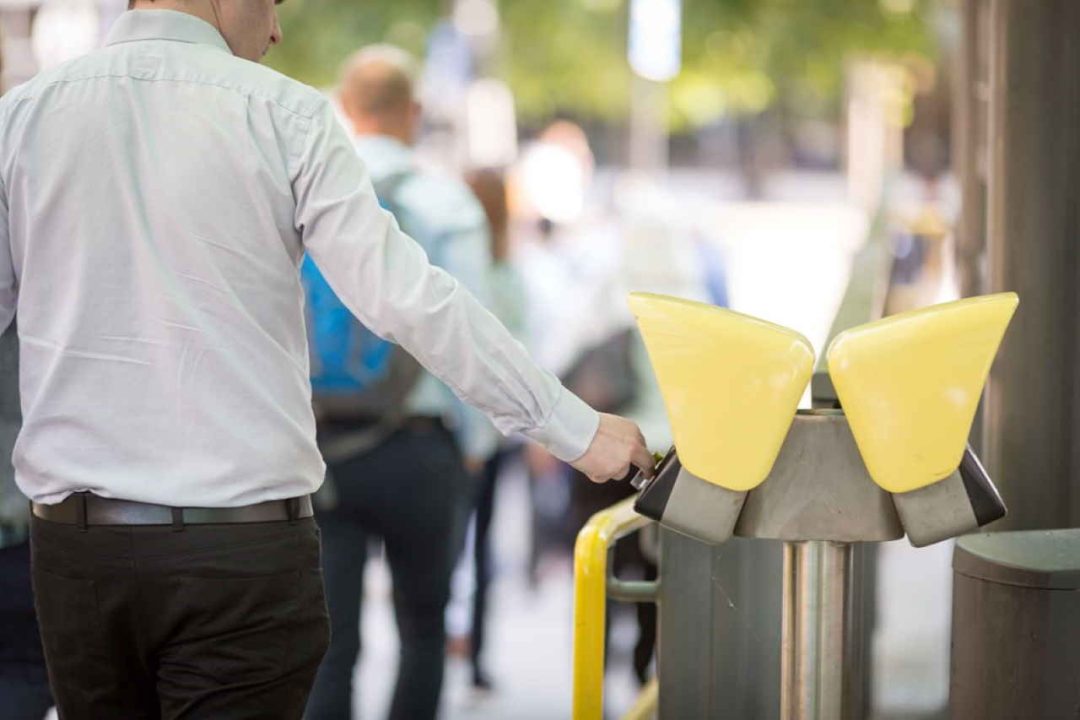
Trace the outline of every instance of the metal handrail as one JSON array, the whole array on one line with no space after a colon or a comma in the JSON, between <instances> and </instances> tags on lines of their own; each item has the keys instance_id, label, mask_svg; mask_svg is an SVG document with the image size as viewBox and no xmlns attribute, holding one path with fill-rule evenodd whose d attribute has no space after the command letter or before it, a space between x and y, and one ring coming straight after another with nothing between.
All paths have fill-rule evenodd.
<instances>
[{"instance_id":1,"label":"metal handrail","mask_svg":"<svg viewBox=\"0 0 1080 720\"><path fill-rule=\"evenodd\" d=\"M650 520L636 513L633 508L634 498L629 498L592 516L579 533L575 544L574 633L573 658L573 720L601 720L603 713L603 693L606 611L608 587L608 552L617 540L649 524Z\"/></svg>"}]
</instances>

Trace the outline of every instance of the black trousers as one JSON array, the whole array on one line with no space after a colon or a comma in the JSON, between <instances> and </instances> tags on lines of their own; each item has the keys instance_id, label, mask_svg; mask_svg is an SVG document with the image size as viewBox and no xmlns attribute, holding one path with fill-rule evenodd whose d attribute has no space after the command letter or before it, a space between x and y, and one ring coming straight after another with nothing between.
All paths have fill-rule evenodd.
<instances>
[{"instance_id":1,"label":"black trousers","mask_svg":"<svg viewBox=\"0 0 1080 720\"><path fill-rule=\"evenodd\" d=\"M167 526L91 526L83 533L75 526L33 519L31 531L34 592L49 675L60 715L64 720L139 719L300 719L319 662L328 643L328 621L319 566L319 535L314 520L226 525L188 525L178 532Z\"/></svg>"},{"instance_id":2,"label":"black trousers","mask_svg":"<svg viewBox=\"0 0 1080 720\"><path fill-rule=\"evenodd\" d=\"M488 679L482 656L486 638L488 599L493 570L491 533L496 494L496 486L501 470L519 449L515 447L508 449L499 449L486 462L480 474L475 503L475 528L473 550L475 588L473 596L470 636L470 655L474 684L480 685Z\"/></svg>"},{"instance_id":3,"label":"black trousers","mask_svg":"<svg viewBox=\"0 0 1080 720\"><path fill-rule=\"evenodd\" d=\"M445 608L449 598L451 574L462 543L472 484L451 434L433 422L430 426L403 428L376 449L357 457L330 465L330 478L337 498L333 509L316 512L323 535L327 595L332 624L332 643L317 677L306 716L308 720L347 720L351 717L353 672L361 646L359 622L366 549L372 536L383 540L392 577L394 610L400 638L400 663L389 716L393 720L431 720L437 714L445 662Z\"/></svg>"}]
</instances>

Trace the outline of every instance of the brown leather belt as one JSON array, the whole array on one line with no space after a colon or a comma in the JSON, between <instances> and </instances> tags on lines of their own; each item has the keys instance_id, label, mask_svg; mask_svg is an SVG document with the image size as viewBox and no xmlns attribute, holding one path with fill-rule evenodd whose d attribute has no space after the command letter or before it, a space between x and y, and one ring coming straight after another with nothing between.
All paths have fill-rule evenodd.
<instances>
[{"instance_id":1,"label":"brown leather belt","mask_svg":"<svg viewBox=\"0 0 1080 720\"><path fill-rule=\"evenodd\" d=\"M51 505L32 503L32 512L38 518L52 522L77 525L81 527L103 525L169 525L180 528L187 524L224 524L292 521L313 516L313 511L310 496L270 501L237 507L219 508L186 507L182 508L106 498L83 492L73 494L60 503Z\"/></svg>"}]
</instances>

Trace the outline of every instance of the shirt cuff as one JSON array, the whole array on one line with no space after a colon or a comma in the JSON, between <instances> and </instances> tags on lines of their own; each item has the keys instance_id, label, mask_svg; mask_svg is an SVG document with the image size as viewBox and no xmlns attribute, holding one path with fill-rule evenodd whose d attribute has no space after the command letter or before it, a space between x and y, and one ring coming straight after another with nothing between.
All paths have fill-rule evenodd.
<instances>
[{"instance_id":1,"label":"shirt cuff","mask_svg":"<svg viewBox=\"0 0 1080 720\"><path fill-rule=\"evenodd\" d=\"M563 388L547 421L544 425L524 433L527 437L543 446L557 458L566 462L571 462L580 458L588 449L598 429L600 420L598 413L574 394Z\"/></svg>"}]
</instances>

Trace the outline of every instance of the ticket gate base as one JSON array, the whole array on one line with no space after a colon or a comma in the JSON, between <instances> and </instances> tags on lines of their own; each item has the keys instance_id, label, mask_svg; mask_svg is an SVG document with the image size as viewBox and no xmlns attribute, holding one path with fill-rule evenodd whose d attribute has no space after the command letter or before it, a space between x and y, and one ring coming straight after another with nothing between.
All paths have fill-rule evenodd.
<instances>
[{"instance_id":1,"label":"ticket gate base","mask_svg":"<svg viewBox=\"0 0 1080 720\"><path fill-rule=\"evenodd\" d=\"M724 488L689 473L672 451L658 467L654 478L644 483L634 508L674 532L723 554L723 543L734 538L783 541L783 555L779 695L779 720L857 720L863 716L866 678L861 608L863 603L856 544L900 539L906 531L912 544L919 547L973 530L1003 515L1006 507L970 448L956 471L942 481L904 493L890 493L873 480L858 448L846 415L839 409L798 410L767 478L747 493ZM703 642L701 618L684 632L672 631L673 608L680 600L664 591L666 587L692 588L697 603L704 587L695 585L685 559L665 549L660 563L661 645L675 643L681 650ZM677 718L694 708L712 707L711 692L676 685L671 676L694 673L693 664L667 656L660 663L668 668L667 681L661 673L659 709L661 718ZM689 617L694 610L680 605L680 612ZM661 545L671 547L671 531ZM701 655L695 662L714 662Z\"/></svg>"},{"instance_id":2,"label":"ticket gate base","mask_svg":"<svg viewBox=\"0 0 1080 720\"><path fill-rule=\"evenodd\" d=\"M833 720L866 720L869 700L869 658L867 601L869 560L866 552L872 544L823 542L785 543L735 537L724 546L708 545L661 526L660 530L659 631L657 662L659 681L658 720L697 718L704 720L771 720L813 718Z\"/></svg>"},{"instance_id":3,"label":"ticket gate base","mask_svg":"<svg viewBox=\"0 0 1080 720\"><path fill-rule=\"evenodd\" d=\"M904 533L891 496L873 483L862 460L844 414L838 409L799 410L768 478L749 493L734 532L742 537L790 541L873 542L900 539Z\"/></svg>"},{"instance_id":4,"label":"ticket gate base","mask_svg":"<svg viewBox=\"0 0 1080 720\"><path fill-rule=\"evenodd\" d=\"M747 493L728 489L693 475L672 452L659 465L655 478L643 486L634 509L668 528L708 543L721 544L733 536L798 541L864 542L893 540L904 536L891 496L870 479L844 415L840 410L816 409L797 413L766 481Z\"/></svg>"},{"instance_id":5,"label":"ticket gate base","mask_svg":"<svg viewBox=\"0 0 1080 720\"><path fill-rule=\"evenodd\" d=\"M782 587L780 601L779 720L859 720L863 714L866 667L862 653L862 581L854 558L855 543L894 540L905 535L891 495L872 482L843 413L835 409L799 410L767 480L741 497L691 475L670 456L653 481L671 486L665 498L658 486L645 488L637 504L664 508L659 518L664 529L695 538L705 555L690 551L694 544L674 543L671 533L661 534L660 593L661 640L659 718L729 717L701 681L697 666L717 663L724 674L726 659L709 653L709 638L692 606L709 597L719 626L731 626L716 617L735 618L741 611L730 600L724 608L723 589L710 586L716 572L704 572L708 556L719 557L726 553L716 540L735 537L783 541ZM732 533L731 513L739 515ZM692 491L677 498L684 486ZM678 647L674 654L664 648Z\"/></svg>"}]
</instances>

